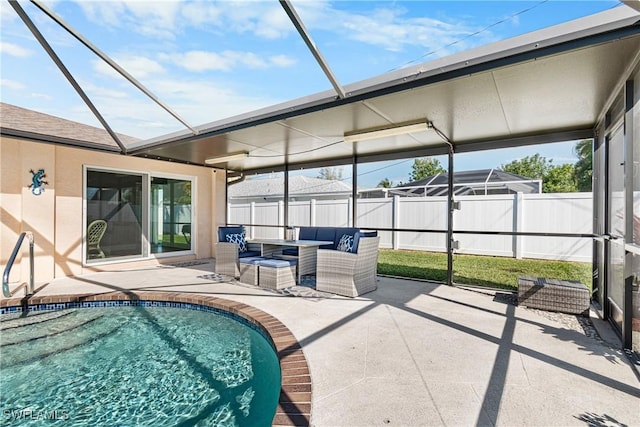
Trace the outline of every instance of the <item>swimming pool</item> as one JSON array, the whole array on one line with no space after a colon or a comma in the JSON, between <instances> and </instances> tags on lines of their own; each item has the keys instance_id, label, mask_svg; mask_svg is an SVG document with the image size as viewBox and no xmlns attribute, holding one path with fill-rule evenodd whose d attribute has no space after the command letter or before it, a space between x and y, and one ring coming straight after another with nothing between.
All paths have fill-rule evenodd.
<instances>
[{"instance_id":1,"label":"swimming pool","mask_svg":"<svg viewBox=\"0 0 640 427\"><path fill-rule=\"evenodd\" d=\"M1 360L3 421L23 425L59 424L70 425L204 425L239 426L270 425L277 408L281 385L280 365L272 344L256 325L230 313L199 305L137 301L120 303L111 301L103 305L129 305L116 307L80 308L83 304L65 304L71 308L53 311L31 311L29 316L9 313L2 316ZM176 306L196 309L185 310Z\"/></svg>"}]
</instances>

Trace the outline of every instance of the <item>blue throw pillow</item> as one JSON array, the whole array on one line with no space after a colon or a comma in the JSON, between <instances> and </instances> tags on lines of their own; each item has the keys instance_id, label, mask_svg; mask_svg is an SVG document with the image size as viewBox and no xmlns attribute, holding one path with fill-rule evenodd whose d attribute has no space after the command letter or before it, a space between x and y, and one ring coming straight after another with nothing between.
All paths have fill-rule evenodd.
<instances>
[{"instance_id":1,"label":"blue throw pillow","mask_svg":"<svg viewBox=\"0 0 640 427\"><path fill-rule=\"evenodd\" d=\"M234 243L239 246L239 252L246 252L247 248L245 235L246 234L243 233L239 234L227 234L226 237L227 242Z\"/></svg>"},{"instance_id":2,"label":"blue throw pillow","mask_svg":"<svg viewBox=\"0 0 640 427\"><path fill-rule=\"evenodd\" d=\"M353 252L354 237L353 235L343 234L339 241L337 246L336 249L340 251L347 252Z\"/></svg>"}]
</instances>

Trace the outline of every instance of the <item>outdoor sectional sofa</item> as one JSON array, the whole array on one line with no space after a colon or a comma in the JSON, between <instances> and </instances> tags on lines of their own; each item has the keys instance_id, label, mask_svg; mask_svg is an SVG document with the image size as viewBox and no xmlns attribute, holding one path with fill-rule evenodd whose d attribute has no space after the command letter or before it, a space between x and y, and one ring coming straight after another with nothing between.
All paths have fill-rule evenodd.
<instances>
[{"instance_id":1,"label":"outdoor sectional sofa","mask_svg":"<svg viewBox=\"0 0 640 427\"><path fill-rule=\"evenodd\" d=\"M364 232L357 228L347 227L300 227L297 240L307 240L330 241L330 244L320 246L317 253L316 290L323 291L353 297L377 289L376 274L378 256L379 238L376 232ZM234 277L239 277L239 258L250 257L260 256L259 247L253 247L244 241L244 226L228 226L218 228L218 241L216 245L216 272ZM283 250L283 255L291 257L299 255L296 248L288 248Z\"/></svg>"},{"instance_id":2,"label":"outdoor sectional sofa","mask_svg":"<svg viewBox=\"0 0 640 427\"><path fill-rule=\"evenodd\" d=\"M298 240L311 240L332 241L332 244L321 246L317 253L316 290L353 297L375 290L377 286L377 280L376 276L378 256L379 238L376 232L364 232L357 228L337 227L299 227ZM295 250L287 250L282 254L295 255Z\"/></svg>"}]
</instances>

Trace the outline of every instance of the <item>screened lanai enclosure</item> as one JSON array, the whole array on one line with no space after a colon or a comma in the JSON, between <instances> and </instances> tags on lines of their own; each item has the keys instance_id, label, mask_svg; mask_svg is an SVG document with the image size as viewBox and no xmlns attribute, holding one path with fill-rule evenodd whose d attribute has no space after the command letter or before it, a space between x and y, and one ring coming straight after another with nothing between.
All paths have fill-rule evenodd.
<instances>
[{"instance_id":1,"label":"screened lanai enclosure","mask_svg":"<svg viewBox=\"0 0 640 427\"><path fill-rule=\"evenodd\" d=\"M229 187L261 178L278 180L281 190L262 215L256 211L257 199L245 200L249 207L242 213L226 202L215 208L228 223L243 223L254 235L283 236L286 227L309 225L345 225L378 230L388 249L434 250L447 255L443 281L455 286L456 257L472 251L481 242L492 241L496 256L526 258L527 247L541 260L562 245L570 245L593 272L592 293L604 316L615 325L626 348L640 351L640 72L640 8L637 1L618 4L594 14L429 60L370 75L355 80L344 68L336 72L330 59L340 56L313 39L322 36L312 20L305 21L305 2L280 1L276 12L297 37L296 51L305 61L297 72L282 77L295 87L290 98L244 111L222 90L205 90L212 103L210 112L180 104L175 110L66 20L64 6L56 12L38 1L30 3L9 2L19 24L28 29L74 96L79 96L94 116L111 138L97 142L84 135L46 126L47 120L25 121L3 113L2 136L170 162L176 165L193 165L223 173ZM460 155L593 138L593 193L584 199L574 198L550 215L553 203L540 194L540 182L501 178L504 194L494 194L491 173L478 178L462 193L454 180ZM167 208L172 217L155 216L151 208L130 213L142 225L127 235L143 236L122 249L128 256L147 257L157 252L192 251L195 245L180 233L188 224L191 236L198 236L198 206L189 206L187 213L178 213L177 206L188 200L197 180L168 174L153 181L153 192L145 193L145 183L154 177L143 171L125 171L139 178L140 202L145 207L151 196L157 212ZM362 196L366 174L394 162L440 155L446 172L421 186L425 195L437 185L438 193L420 198L408 187L384 200ZM135 89L135 102L121 113L113 104L99 102L102 95L93 90L90 75L75 77L73 59L65 49L53 45L61 35L84 48L85 53ZM299 175L315 177L325 168L341 168L341 191L351 191L331 200L294 198L289 183ZM148 135L158 121L139 106L142 98L148 99L149 108L164 113L172 128L157 125L164 132ZM139 134L130 134L121 121L124 116L140 116ZM478 208L476 184L487 189L483 206ZM582 210L582 222L572 220L571 208ZM103 169L87 167L81 180L91 179L86 175ZM157 64L147 63L137 75L142 76ZM258 66L252 78L267 80ZM196 126L182 114L182 110L197 119ZM418 206L420 199L432 199L428 207ZM227 85L244 85L227 76ZM527 222L550 214L546 222ZM378 223L384 210L389 221ZM560 230L551 226L566 221ZM154 88L162 90L163 85L155 81ZM2 102L13 103L5 93ZM178 63L188 57L174 57Z\"/></svg>"}]
</instances>

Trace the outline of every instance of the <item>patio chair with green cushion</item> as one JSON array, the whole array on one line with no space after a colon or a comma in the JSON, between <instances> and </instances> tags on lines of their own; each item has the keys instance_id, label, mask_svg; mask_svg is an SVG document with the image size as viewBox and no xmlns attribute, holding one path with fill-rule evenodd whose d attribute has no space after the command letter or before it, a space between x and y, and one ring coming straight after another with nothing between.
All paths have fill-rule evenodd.
<instances>
[{"instance_id":1,"label":"patio chair with green cushion","mask_svg":"<svg viewBox=\"0 0 640 427\"><path fill-rule=\"evenodd\" d=\"M87 232L87 259L100 258L106 258L105 254L100 246L101 241L106 231L107 227L107 222L103 220L94 220L88 225Z\"/></svg>"},{"instance_id":2,"label":"patio chair with green cushion","mask_svg":"<svg viewBox=\"0 0 640 427\"><path fill-rule=\"evenodd\" d=\"M216 258L215 267L215 272L219 274L227 275L235 278L239 278L239 258L245 257L256 256L260 256L260 251L248 246L246 242L246 236L243 226L224 226L218 228L218 241L215 245Z\"/></svg>"},{"instance_id":3,"label":"patio chair with green cushion","mask_svg":"<svg viewBox=\"0 0 640 427\"><path fill-rule=\"evenodd\" d=\"M355 297L374 290L377 288L376 276L380 236L370 237L362 237L365 233L356 233L353 246L348 246L352 252L339 250L319 249L317 255L316 290L352 297Z\"/></svg>"}]
</instances>

